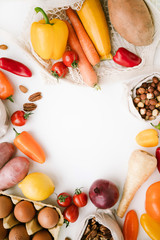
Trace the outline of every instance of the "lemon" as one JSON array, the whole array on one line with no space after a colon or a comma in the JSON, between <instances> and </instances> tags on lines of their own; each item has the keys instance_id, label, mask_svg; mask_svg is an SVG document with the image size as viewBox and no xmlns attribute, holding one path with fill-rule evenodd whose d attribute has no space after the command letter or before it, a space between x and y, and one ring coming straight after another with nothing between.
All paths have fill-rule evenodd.
<instances>
[{"instance_id":1,"label":"lemon","mask_svg":"<svg viewBox=\"0 0 160 240\"><path fill-rule=\"evenodd\" d=\"M32 200L38 201L42 201L48 198L54 191L55 187L51 179L46 175L42 173L36 172L32 173L31 173L24 178L23 181L18 184L19 187L22 191L25 197L26 197Z\"/></svg>"}]
</instances>

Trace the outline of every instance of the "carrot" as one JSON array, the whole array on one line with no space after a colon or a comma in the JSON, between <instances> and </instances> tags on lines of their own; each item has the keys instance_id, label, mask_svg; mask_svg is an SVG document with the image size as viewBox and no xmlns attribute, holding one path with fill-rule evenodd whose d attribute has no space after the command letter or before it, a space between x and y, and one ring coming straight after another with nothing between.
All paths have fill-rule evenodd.
<instances>
[{"instance_id":1,"label":"carrot","mask_svg":"<svg viewBox=\"0 0 160 240\"><path fill-rule=\"evenodd\" d=\"M98 89L100 88L98 85L98 81L96 73L86 57L84 52L76 35L74 30L69 22L65 21L68 27L69 31L69 35L68 40L69 44L72 49L73 50L78 54L79 58L78 66L84 82L89 86L94 87Z\"/></svg>"},{"instance_id":2,"label":"carrot","mask_svg":"<svg viewBox=\"0 0 160 240\"><path fill-rule=\"evenodd\" d=\"M139 229L139 224L137 215L135 211L134 210L130 210L127 214L124 222L123 229L124 239L127 240L137 240Z\"/></svg>"},{"instance_id":3,"label":"carrot","mask_svg":"<svg viewBox=\"0 0 160 240\"><path fill-rule=\"evenodd\" d=\"M94 66L100 62L100 58L92 42L84 28L77 15L75 12L75 11L70 8L66 10L67 15L69 18L80 42L82 48L85 53L86 56L91 64Z\"/></svg>"},{"instance_id":4,"label":"carrot","mask_svg":"<svg viewBox=\"0 0 160 240\"><path fill-rule=\"evenodd\" d=\"M142 150L135 150L131 155L128 166L128 172L124 187L123 192L122 198L119 204L117 212L117 215L122 218L124 215L126 211L136 192L140 187L150 176L155 170L157 165L157 160L154 156L147 152Z\"/></svg>"}]
</instances>

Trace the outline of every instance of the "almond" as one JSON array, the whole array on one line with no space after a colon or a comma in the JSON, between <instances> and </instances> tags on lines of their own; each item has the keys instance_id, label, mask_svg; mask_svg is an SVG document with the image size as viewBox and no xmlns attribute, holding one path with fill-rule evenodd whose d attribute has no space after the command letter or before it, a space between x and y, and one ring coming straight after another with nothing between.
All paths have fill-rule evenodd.
<instances>
[{"instance_id":1,"label":"almond","mask_svg":"<svg viewBox=\"0 0 160 240\"><path fill-rule=\"evenodd\" d=\"M28 100L32 102L34 102L40 100L42 97L41 92L37 92L29 96Z\"/></svg>"},{"instance_id":2,"label":"almond","mask_svg":"<svg viewBox=\"0 0 160 240\"><path fill-rule=\"evenodd\" d=\"M0 45L0 49L3 50L7 50L8 48L8 46L3 44L4 45Z\"/></svg>"},{"instance_id":3,"label":"almond","mask_svg":"<svg viewBox=\"0 0 160 240\"><path fill-rule=\"evenodd\" d=\"M23 105L23 109L25 112L29 112L35 110L37 107L37 105L33 103L26 103L24 104Z\"/></svg>"},{"instance_id":4,"label":"almond","mask_svg":"<svg viewBox=\"0 0 160 240\"><path fill-rule=\"evenodd\" d=\"M25 86L21 85L20 84L19 88L21 92L26 93L28 92L28 90Z\"/></svg>"}]
</instances>

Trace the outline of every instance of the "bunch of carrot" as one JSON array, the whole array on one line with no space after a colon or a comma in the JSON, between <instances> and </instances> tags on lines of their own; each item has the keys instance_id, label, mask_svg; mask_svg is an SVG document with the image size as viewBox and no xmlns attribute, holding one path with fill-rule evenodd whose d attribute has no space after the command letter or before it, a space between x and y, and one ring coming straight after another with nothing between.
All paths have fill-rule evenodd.
<instances>
[{"instance_id":1,"label":"bunch of carrot","mask_svg":"<svg viewBox=\"0 0 160 240\"><path fill-rule=\"evenodd\" d=\"M73 50L78 54L79 58L78 66L84 82L89 86L99 89L98 83L98 79L96 73L93 68L92 66L94 66L100 62L100 58L93 44L83 26L74 10L70 8L66 10L67 15L71 21L72 25L68 22L66 21L69 31L69 36L68 41L71 48Z\"/></svg>"}]
</instances>

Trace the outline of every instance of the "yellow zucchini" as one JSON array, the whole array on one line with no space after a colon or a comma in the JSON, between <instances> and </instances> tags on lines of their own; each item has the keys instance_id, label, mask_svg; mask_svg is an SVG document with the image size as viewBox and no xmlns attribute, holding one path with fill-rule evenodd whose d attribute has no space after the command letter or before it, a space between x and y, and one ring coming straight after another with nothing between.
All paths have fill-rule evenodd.
<instances>
[{"instance_id":1,"label":"yellow zucchini","mask_svg":"<svg viewBox=\"0 0 160 240\"><path fill-rule=\"evenodd\" d=\"M111 46L109 32L107 22L101 5L100 0L85 0L82 7L79 11L77 11L79 17L82 23L93 43L102 60L108 59L112 59L111 50Z\"/></svg>"}]
</instances>

